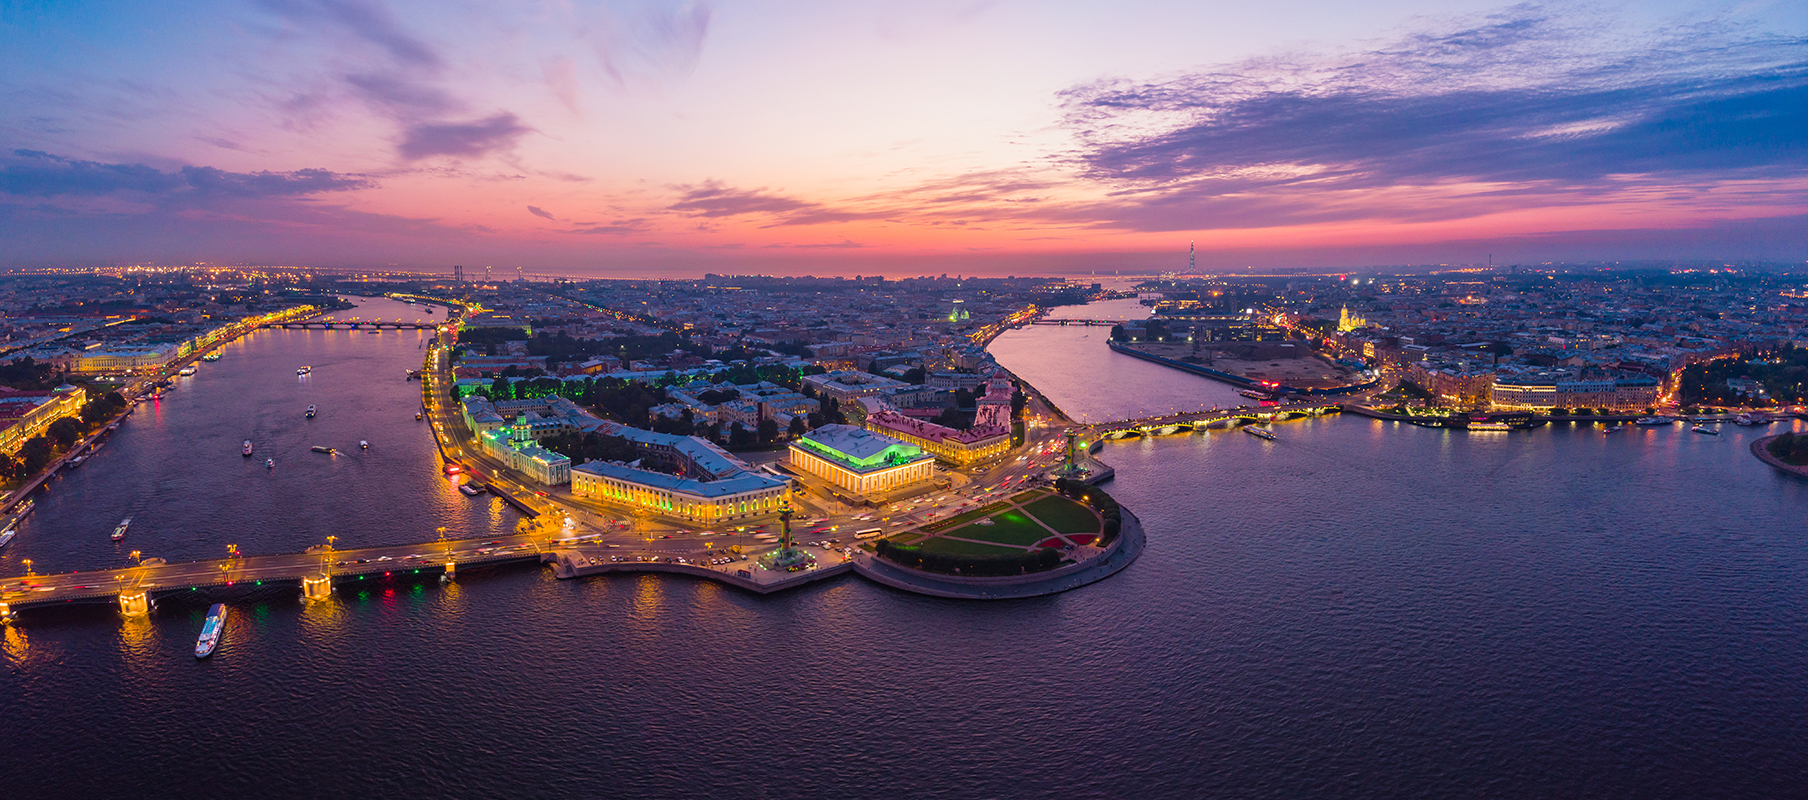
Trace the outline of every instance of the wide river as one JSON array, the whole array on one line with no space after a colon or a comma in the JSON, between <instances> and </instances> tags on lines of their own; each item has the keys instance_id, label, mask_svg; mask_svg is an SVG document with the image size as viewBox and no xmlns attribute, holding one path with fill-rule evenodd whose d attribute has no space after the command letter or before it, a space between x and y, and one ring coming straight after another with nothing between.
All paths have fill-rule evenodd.
<instances>
[{"instance_id":1,"label":"wide river","mask_svg":"<svg viewBox=\"0 0 1808 800\"><path fill-rule=\"evenodd\" d=\"M243 606L216 657L198 664L190 654L200 611L184 608L125 623L111 612L29 613L5 630L0 666L0 780L6 798L190 796L1139 798L1144 797L1774 797L1800 795L1808 762L1808 483L1778 476L1746 452L1749 429L1703 437L1680 426L1604 435L1582 427L1477 435L1333 417L1277 425L1276 443L1228 431L1108 445L1101 456L1119 470L1109 490L1146 522L1149 544L1140 560L1112 579L1051 598L991 603L949 601L895 592L851 577L765 598L685 577L631 576L561 582L534 568L336 599L309 608L288 599ZM135 516L128 549L173 559L302 548L332 534L349 545L506 529L513 513L452 493L431 462L431 435L413 420L420 335L264 331L236 343L177 391L131 418L95 460L54 483L0 568L89 569L122 563L106 534L123 514ZM1103 329L1035 327L1006 334L991 349L1075 417L1102 419L1238 401L1226 386L1106 352ZM355 449L334 458L310 454L309 443ZM236 452L247 436L260 447L253 464Z\"/></svg>"}]
</instances>

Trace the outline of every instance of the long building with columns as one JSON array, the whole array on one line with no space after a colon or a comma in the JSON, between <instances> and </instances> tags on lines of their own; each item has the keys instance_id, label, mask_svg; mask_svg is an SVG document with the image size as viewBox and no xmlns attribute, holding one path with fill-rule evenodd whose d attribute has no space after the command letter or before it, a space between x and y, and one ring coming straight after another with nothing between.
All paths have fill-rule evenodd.
<instances>
[{"instance_id":1,"label":"long building with columns","mask_svg":"<svg viewBox=\"0 0 1808 800\"><path fill-rule=\"evenodd\" d=\"M821 478L835 486L856 495L875 495L893 493L934 479L934 458L917 446L852 425L825 425L793 441L788 447L788 463L794 470Z\"/></svg>"},{"instance_id":2,"label":"long building with columns","mask_svg":"<svg viewBox=\"0 0 1808 800\"><path fill-rule=\"evenodd\" d=\"M620 437L633 446L639 458L632 464L590 461L571 469L572 491L577 496L628 506L635 509L705 524L734 521L778 514L785 506L789 496L789 481L762 474L714 444L700 438L659 433L604 421L596 432L603 435ZM660 470L643 468L650 464L659 464Z\"/></svg>"}]
</instances>

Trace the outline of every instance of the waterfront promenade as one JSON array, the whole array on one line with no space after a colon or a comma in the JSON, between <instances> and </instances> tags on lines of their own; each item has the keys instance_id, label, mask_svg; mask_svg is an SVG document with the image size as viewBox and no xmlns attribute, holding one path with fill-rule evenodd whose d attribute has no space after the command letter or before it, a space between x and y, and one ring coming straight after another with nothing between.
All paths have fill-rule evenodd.
<instances>
[{"instance_id":1,"label":"waterfront promenade","mask_svg":"<svg viewBox=\"0 0 1808 800\"><path fill-rule=\"evenodd\" d=\"M1778 458L1769 451L1769 445L1781 437L1780 434L1756 439L1749 444L1752 455L1778 471L1800 478L1808 479L1808 466L1801 466L1790 464Z\"/></svg>"},{"instance_id":2,"label":"waterfront promenade","mask_svg":"<svg viewBox=\"0 0 1808 800\"><path fill-rule=\"evenodd\" d=\"M1044 573L1035 573L1023 576L962 578L958 576L938 575L898 566L867 552L855 551L852 563L855 571L863 577L900 590L945 598L996 600L1027 598L1059 593L1100 581L1122 570L1139 557L1145 544L1145 533L1140 520L1132 513L1125 511L1120 535L1098 556Z\"/></svg>"}]
</instances>

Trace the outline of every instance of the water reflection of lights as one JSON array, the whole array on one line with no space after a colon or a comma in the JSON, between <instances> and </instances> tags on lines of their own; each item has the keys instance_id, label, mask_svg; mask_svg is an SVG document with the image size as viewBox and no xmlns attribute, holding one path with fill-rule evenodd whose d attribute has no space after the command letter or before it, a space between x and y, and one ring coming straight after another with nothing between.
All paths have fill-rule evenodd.
<instances>
[{"instance_id":1,"label":"water reflection of lights","mask_svg":"<svg viewBox=\"0 0 1808 800\"><path fill-rule=\"evenodd\" d=\"M22 665L30 653L29 640L25 633L19 626L11 624L0 626L0 632L3 632L4 640L0 644L0 652L4 652L9 661Z\"/></svg>"},{"instance_id":2,"label":"water reflection of lights","mask_svg":"<svg viewBox=\"0 0 1808 800\"><path fill-rule=\"evenodd\" d=\"M151 661L146 660L154 655L158 641L156 630L148 616L131 616L124 618L120 631L120 642L123 651L134 666L141 668L150 666Z\"/></svg>"}]
</instances>

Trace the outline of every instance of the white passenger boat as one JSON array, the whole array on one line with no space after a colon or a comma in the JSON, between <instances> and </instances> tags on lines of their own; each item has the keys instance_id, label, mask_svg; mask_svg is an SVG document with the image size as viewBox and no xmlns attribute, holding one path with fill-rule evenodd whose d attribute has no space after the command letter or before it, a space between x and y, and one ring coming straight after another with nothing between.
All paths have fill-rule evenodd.
<instances>
[{"instance_id":1,"label":"white passenger boat","mask_svg":"<svg viewBox=\"0 0 1808 800\"><path fill-rule=\"evenodd\" d=\"M122 540L126 535L132 520L131 516L124 517L111 535L111 539L116 542Z\"/></svg>"},{"instance_id":2,"label":"white passenger boat","mask_svg":"<svg viewBox=\"0 0 1808 800\"><path fill-rule=\"evenodd\" d=\"M1245 426L1241 429L1246 433L1266 440L1273 441L1277 439L1274 433L1270 430L1264 427L1256 426Z\"/></svg>"},{"instance_id":3,"label":"white passenger boat","mask_svg":"<svg viewBox=\"0 0 1808 800\"><path fill-rule=\"evenodd\" d=\"M212 655L220 642L227 617L226 607L222 604L214 604L210 610L196 644L195 653L195 658L206 658Z\"/></svg>"}]
</instances>

